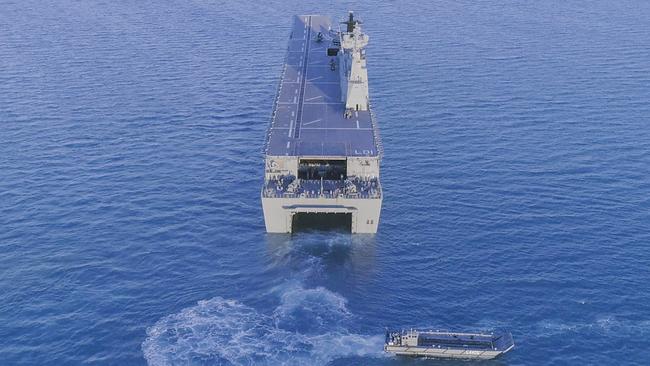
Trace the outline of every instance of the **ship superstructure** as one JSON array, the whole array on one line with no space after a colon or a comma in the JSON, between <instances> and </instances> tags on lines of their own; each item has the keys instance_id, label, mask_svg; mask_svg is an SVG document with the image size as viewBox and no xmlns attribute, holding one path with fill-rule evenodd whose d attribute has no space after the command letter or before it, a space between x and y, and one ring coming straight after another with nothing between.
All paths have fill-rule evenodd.
<instances>
[{"instance_id":1,"label":"ship superstructure","mask_svg":"<svg viewBox=\"0 0 650 366\"><path fill-rule=\"evenodd\" d=\"M317 15L294 16L288 50L265 144L265 179L261 194L267 232L282 233L292 232L296 223L302 220L327 220L332 217L344 218L353 233L375 233L378 226L382 201L382 192L379 176L382 147L369 99L365 49L368 43L368 36L362 32L360 23L352 13L334 30L329 17Z\"/></svg>"}]
</instances>

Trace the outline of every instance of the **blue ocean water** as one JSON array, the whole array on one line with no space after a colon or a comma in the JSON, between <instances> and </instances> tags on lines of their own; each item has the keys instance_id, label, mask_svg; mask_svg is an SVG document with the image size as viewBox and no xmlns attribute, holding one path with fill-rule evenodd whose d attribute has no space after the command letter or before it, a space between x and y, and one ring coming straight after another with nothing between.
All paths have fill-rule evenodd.
<instances>
[{"instance_id":1,"label":"blue ocean water","mask_svg":"<svg viewBox=\"0 0 650 366\"><path fill-rule=\"evenodd\" d=\"M650 361L650 27L649 1L361 1L276 2L194 1L6 1L0 3L0 365L70 364L235 365L464 365L468 362L398 359L381 354L384 327L479 329L510 328L518 347L511 353L485 365L646 364ZM260 199L263 165L261 151L293 14L320 13L337 17L355 9L371 38L368 54L371 95L386 146L381 175L385 196L379 233L375 237L323 232L281 236L265 235Z\"/></svg>"}]
</instances>

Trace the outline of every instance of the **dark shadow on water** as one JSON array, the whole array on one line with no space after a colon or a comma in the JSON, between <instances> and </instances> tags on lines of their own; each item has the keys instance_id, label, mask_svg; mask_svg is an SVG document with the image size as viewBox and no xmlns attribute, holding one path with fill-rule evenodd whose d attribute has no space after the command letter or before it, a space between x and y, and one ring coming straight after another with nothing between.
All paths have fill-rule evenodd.
<instances>
[{"instance_id":1,"label":"dark shadow on water","mask_svg":"<svg viewBox=\"0 0 650 366\"><path fill-rule=\"evenodd\" d=\"M324 231L331 231L350 234L352 225L352 214L348 213L297 213L293 215L292 224L293 233Z\"/></svg>"}]
</instances>

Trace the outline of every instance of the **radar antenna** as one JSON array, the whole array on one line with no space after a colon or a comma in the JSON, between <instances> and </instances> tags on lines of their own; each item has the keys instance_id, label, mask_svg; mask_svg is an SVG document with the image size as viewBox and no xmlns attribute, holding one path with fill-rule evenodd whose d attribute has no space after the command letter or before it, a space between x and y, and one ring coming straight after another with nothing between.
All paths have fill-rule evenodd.
<instances>
[{"instance_id":1,"label":"radar antenna","mask_svg":"<svg viewBox=\"0 0 650 366\"><path fill-rule=\"evenodd\" d=\"M344 22L341 22L341 24L346 24L346 32L350 33L354 31L356 24L360 24L361 22L357 20L354 19L354 15L353 11L349 11L348 20Z\"/></svg>"}]
</instances>

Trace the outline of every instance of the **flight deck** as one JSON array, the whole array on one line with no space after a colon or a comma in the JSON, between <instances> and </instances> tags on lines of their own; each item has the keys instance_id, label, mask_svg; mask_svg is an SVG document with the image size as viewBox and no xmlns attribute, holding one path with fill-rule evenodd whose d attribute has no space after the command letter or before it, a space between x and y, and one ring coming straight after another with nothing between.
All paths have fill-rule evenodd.
<instances>
[{"instance_id":1,"label":"flight deck","mask_svg":"<svg viewBox=\"0 0 650 366\"><path fill-rule=\"evenodd\" d=\"M345 117L346 106L341 97L341 82L337 58L328 56L327 49L331 39L331 23L328 16L294 16L286 59L275 103L270 127L268 131L265 151L266 155L283 156L376 156L381 153L381 149L376 126L370 110L353 110L349 119ZM319 32L323 38L320 42L316 41Z\"/></svg>"}]
</instances>

